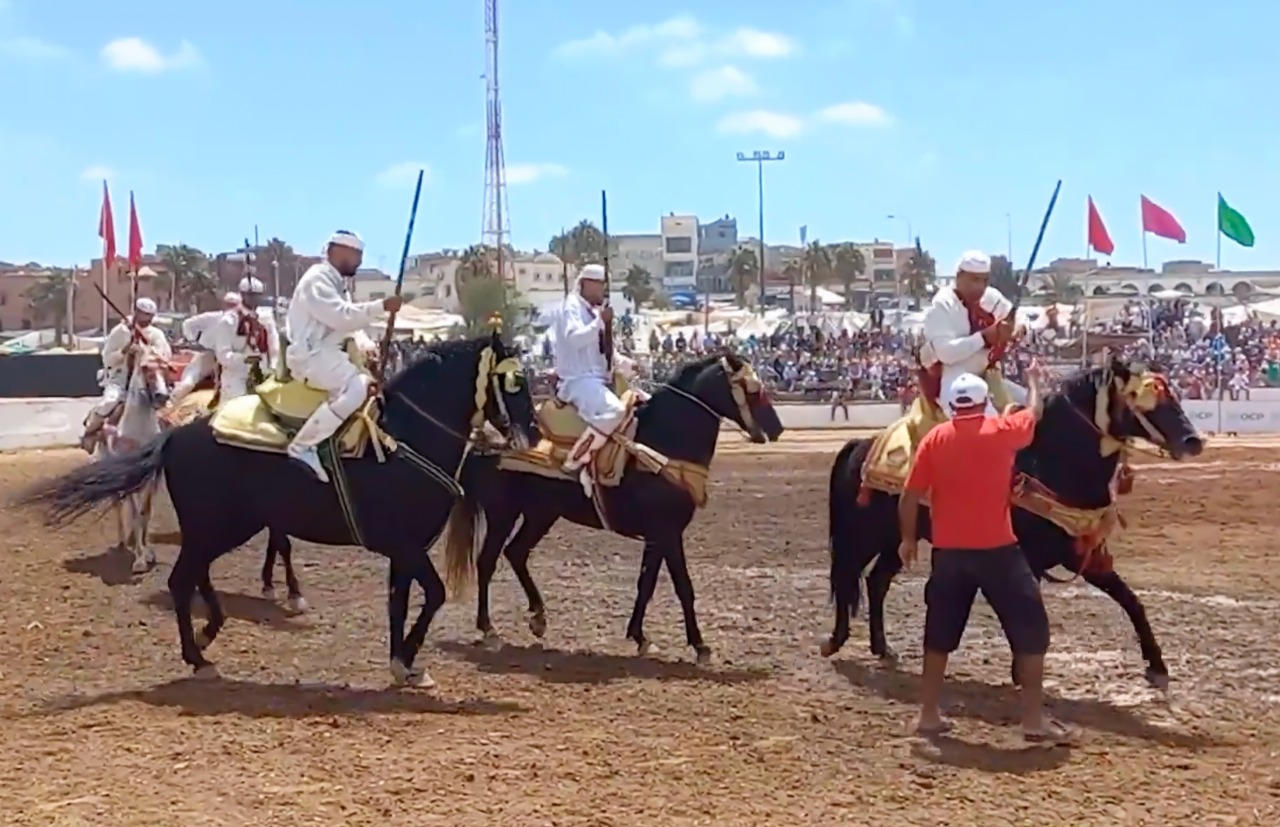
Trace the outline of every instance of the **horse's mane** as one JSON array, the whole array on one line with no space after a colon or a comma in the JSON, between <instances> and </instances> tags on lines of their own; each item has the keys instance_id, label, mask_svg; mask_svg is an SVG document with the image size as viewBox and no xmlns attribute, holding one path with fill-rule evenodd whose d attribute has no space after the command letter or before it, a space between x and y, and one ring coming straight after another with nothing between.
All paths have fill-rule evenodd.
<instances>
[{"instance_id":1,"label":"horse's mane","mask_svg":"<svg viewBox=\"0 0 1280 827\"><path fill-rule=\"evenodd\" d=\"M389 392L397 390L400 384L411 380L420 381L422 373L441 368L459 361L476 359L484 347L492 343L490 335L470 339L441 341L428 345L426 349L418 354L393 378L386 384Z\"/></svg>"},{"instance_id":2,"label":"horse's mane","mask_svg":"<svg viewBox=\"0 0 1280 827\"><path fill-rule=\"evenodd\" d=\"M684 388L688 388L702 371L722 358L724 354L716 353L688 363L682 366L674 378L670 380L669 384Z\"/></svg>"}]
</instances>

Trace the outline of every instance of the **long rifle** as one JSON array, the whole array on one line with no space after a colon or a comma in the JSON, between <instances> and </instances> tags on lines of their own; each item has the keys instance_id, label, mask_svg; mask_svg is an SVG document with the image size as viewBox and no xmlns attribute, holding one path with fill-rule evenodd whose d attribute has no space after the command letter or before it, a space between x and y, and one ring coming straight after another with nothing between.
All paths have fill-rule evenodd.
<instances>
[{"instance_id":1,"label":"long rifle","mask_svg":"<svg viewBox=\"0 0 1280 827\"><path fill-rule=\"evenodd\" d=\"M424 171L420 170L418 174L409 221L398 272L394 294L397 298L401 297L407 261L410 250L423 182ZM378 386L383 384L397 312L393 310L389 315L383 337L380 346L375 379Z\"/></svg>"},{"instance_id":2,"label":"long rifle","mask_svg":"<svg viewBox=\"0 0 1280 827\"><path fill-rule=\"evenodd\" d=\"M1015 309L1019 306L1021 295L1028 282L1029 276L1033 268L1050 219L1055 207L1063 181L1059 179L1056 185L1041 223L1037 237L1029 258L1028 263L1022 274L1018 284L1019 289L1011 299L1012 304Z\"/></svg>"},{"instance_id":3,"label":"long rifle","mask_svg":"<svg viewBox=\"0 0 1280 827\"><path fill-rule=\"evenodd\" d=\"M603 265L605 277L605 305L608 305L610 297L610 245L608 225L607 194L602 188L601 195L601 203L602 233L604 241L604 258ZM600 352L605 356L607 369L611 375L613 370L614 358L614 345L612 323L601 330L600 339Z\"/></svg>"}]
</instances>

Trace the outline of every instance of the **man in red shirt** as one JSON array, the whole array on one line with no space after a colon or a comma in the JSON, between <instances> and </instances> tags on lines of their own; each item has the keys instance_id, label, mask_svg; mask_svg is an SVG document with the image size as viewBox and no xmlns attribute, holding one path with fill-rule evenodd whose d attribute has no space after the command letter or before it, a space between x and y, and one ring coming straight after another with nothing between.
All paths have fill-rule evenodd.
<instances>
[{"instance_id":1,"label":"man in red shirt","mask_svg":"<svg viewBox=\"0 0 1280 827\"><path fill-rule=\"evenodd\" d=\"M945 391L953 418L930 431L920 443L900 502L901 558L909 567L918 557L917 517L923 497L928 494L932 529L932 568L925 590L926 607L922 700L917 732L924 735L938 735L950 728L940 713L940 697L949 654L957 649L979 590L997 615L1014 653L1022 690L1024 737L1029 741L1063 742L1071 734L1043 714L1043 660L1049 644L1049 625L1037 581L1020 550L1012 528L1010 494L1016 453L1032 443L1036 423L1042 412L1040 368L1034 364L1028 370L1028 406L1018 412L986 416L988 390L984 379L969 373L959 375Z\"/></svg>"}]
</instances>

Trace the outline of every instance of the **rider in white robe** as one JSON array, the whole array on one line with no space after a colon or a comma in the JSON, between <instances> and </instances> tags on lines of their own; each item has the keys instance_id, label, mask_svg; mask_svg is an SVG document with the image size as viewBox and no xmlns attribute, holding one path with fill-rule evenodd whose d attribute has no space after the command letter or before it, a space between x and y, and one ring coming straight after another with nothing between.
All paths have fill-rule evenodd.
<instances>
[{"instance_id":1,"label":"rider in white robe","mask_svg":"<svg viewBox=\"0 0 1280 827\"><path fill-rule=\"evenodd\" d=\"M213 331L213 345L216 358L221 370L219 388L219 404L248 394L251 368L256 365L264 377L278 369L279 339L273 316L268 312L262 312L259 305L263 292L262 282L253 276L245 276L238 285L242 302L239 306L224 313L218 320ZM254 318L261 329L265 342L255 340L244 332L251 328Z\"/></svg>"},{"instance_id":2,"label":"rider in white robe","mask_svg":"<svg viewBox=\"0 0 1280 827\"><path fill-rule=\"evenodd\" d=\"M344 340L354 338L367 349L373 342L363 331L389 312L400 309L401 300L397 295L371 302L352 302L347 293L343 277L353 277L362 263L364 244L357 234L339 230L328 241L325 260L309 268L298 282L286 316L288 346L285 353L286 364L293 377L329 393L329 400L320 406L299 431L288 448L288 455L308 467L319 480L327 482L328 477L319 460L316 448L336 432L347 418L358 410L367 398L372 379L353 364L344 348Z\"/></svg>"},{"instance_id":3,"label":"rider in white robe","mask_svg":"<svg viewBox=\"0 0 1280 827\"><path fill-rule=\"evenodd\" d=\"M183 339L202 348L184 369L179 381L175 384L170 400L171 405L176 405L198 385L213 374L217 366L217 360L213 350L213 329L224 313L239 306L241 297L235 292L229 292L224 295L222 309L198 314L185 320L181 327Z\"/></svg>"},{"instance_id":4,"label":"rider in white robe","mask_svg":"<svg viewBox=\"0 0 1280 827\"><path fill-rule=\"evenodd\" d=\"M1025 332L1025 327L1013 324L1013 304L995 288L989 285L991 262L986 254L976 250L964 253L958 263L955 288L940 288L923 320L924 343L921 349L921 365L926 368L941 364L941 389L948 389L956 378L965 373L986 377L993 345L1004 339L1018 340ZM981 310L993 317L996 323L983 330L974 333L965 300L977 303ZM1020 405L1026 401L1026 390L1002 378L1009 398ZM992 397L988 395L988 412L995 412ZM941 409L950 415L946 405L940 405Z\"/></svg>"},{"instance_id":5,"label":"rider in white robe","mask_svg":"<svg viewBox=\"0 0 1280 827\"><path fill-rule=\"evenodd\" d=\"M554 325L553 344L555 367L559 380L556 396L562 401L571 404L588 426L564 464L564 471L572 472L589 465L594 452L607 442L609 436L621 423L627 410L613 389L610 368L601 347L601 334L612 322L613 310L605 304L605 271L600 265L588 265L582 268L572 293L566 297Z\"/></svg>"},{"instance_id":6,"label":"rider in white robe","mask_svg":"<svg viewBox=\"0 0 1280 827\"><path fill-rule=\"evenodd\" d=\"M132 317L123 320L112 329L104 341L102 353L103 369L101 373L104 391L102 398L87 417L81 444L86 451L92 451L98 432L117 404L122 403L130 378L131 357L139 356L145 347L161 359L168 360L173 355L165 333L151 323L158 309L153 299L142 297L137 299ZM135 335L142 340L135 342Z\"/></svg>"}]
</instances>

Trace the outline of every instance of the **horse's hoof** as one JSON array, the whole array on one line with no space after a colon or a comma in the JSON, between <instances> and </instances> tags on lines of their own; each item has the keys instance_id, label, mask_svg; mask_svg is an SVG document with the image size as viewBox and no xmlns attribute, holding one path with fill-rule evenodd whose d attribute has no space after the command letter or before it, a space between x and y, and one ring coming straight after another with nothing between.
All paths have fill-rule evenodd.
<instances>
[{"instance_id":1,"label":"horse's hoof","mask_svg":"<svg viewBox=\"0 0 1280 827\"><path fill-rule=\"evenodd\" d=\"M435 682L423 669L407 667L397 659L393 659L390 663L390 670L394 684L398 687L415 688L432 688L436 686Z\"/></svg>"},{"instance_id":2,"label":"horse's hoof","mask_svg":"<svg viewBox=\"0 0 1280 827\"><path fill-rule=\"evenodd\" d=\"M890 646L886 646L877 656L882 663L887 664L896 664L899 660L899 656L895 649Z\"/></svg>"},{"instance_id":3,"label":"horse's hoof","mask_svg":"<svg viewBox=\"0 0 1280 827\"><path fill-rule=\"evenodd\" d=\"M537 638L542 639L545 635L547 628L547 621L544 613L540 612L531 613L528 620L528 627L532 634Z\"/></svg>"},{"instance_id":4,"label":"horse's hoof","mask_svg":"<svg viewBox=\"0 0 1280 827\"><path fill-rule=\"evenodd\" d=\"M194 641L197 647L201 650L208 648L212 643L212 642L204 631L202 630L195 633L194 637Z\"/></svg>"},{"instance_id":5,"label":"horse's hoof","mask_svg":"<svg viewBox=\"0 0 1280 827\"><path fill-rule=\"evenodd\" d=\"M195 669L193 674L196 679L203 680L215 680L219 678L220 674L215 664L207 662Z\"/></svg>"},{"instance_id":6,"label":"horse's hoof","mask_svg":"<svg viewBox=\"0 0 1280 827\"><path fill-rule=\"evenodd\" d=\"M154 548L148 546L145 551L145 558L146 562L150 568L154 568L158 564L158 559Z\"/></svg>"},{"instance_id":7,"label":"horse's hoof","mask_svg":"<svg viewBox=\"0 0 1280 827\"><path fill-rule=\"evenodd\" d=\"M274 601L277 599L277 593L274 586L264 586L261 591L261 595L265 600Z\"/></svg>"},{"instance_id":8,"label":"horse's hoof","mask_svg":"<svg viewBox=\"0 0 1280 827\"><path fill-rule=\"evenodd\" d=\"M822 657L829 658L836 654L840 649L840 645L836 643L833 638L828 638L820 644L820 653Z\"/></svg>"},{"instance_id":9,"label":"horse's hoof","mask_svg":"<svg viewBox=\"0 0 1280 827\"><path fill-rule=\"evenodd\" d=\"M309 606L305 598L301 595L289 597L286 601L286 611L290 614L299 615L304 613L308 610Z\"/></svg>"},{"instance_id":10,"label":"horse's hoof","mask_svg":"<svg viewBox=\"0 0 1280 827\"><path fill-rule=\"evenodd\" d=\"M491 628L484 631L478 644L485 649L494 650L498 649L501 645L502 641L500 636L495 629Z\"/></svg>"},{"instance_id":11,"label":"horse's hoof","mask_svg":"<svg viewBox=\"0 0 1280 827\"><path fill-rule=\"evenodd\" d=\"M705 645L696 647L696 657L695 661L697 665L702 666L709 665L712 659L712 649L708 646Z\"/></svg>"},{"instance_id":12,"label":"horse's hoof","mask_svg":"<svg viewBox=\"0 0 1280 827\"><path fill-rule=\"evenodd\" d=\"M149 572L152 566L148 561L142 558L135 558L131 565L131 574L140 575Z\"/></svg>"},{"instance_id":13,"label":"horse's hoof","mask_svg":"<svg viewBox=\"0 0 1280 827\"><path fill-rule=\"evenodd\" d=\"M645 640L637 644L637 654L641 657L646 657L656 655L661 651L660 647L648 640Z\"/></svg>"},{"instance_id":14,"label":"horse's hoof","mask_svg":"<svg viewBox=\"0 0 1280 827\"><path fill-rule=\"evenodd\" d=\"M1161 692L1167 692L1170 684L1170 678L1167 672L1163 672L1148 668L1145 672L1145 678L1148 684L1153 688Z\"/></svg>"}]
</instances>

